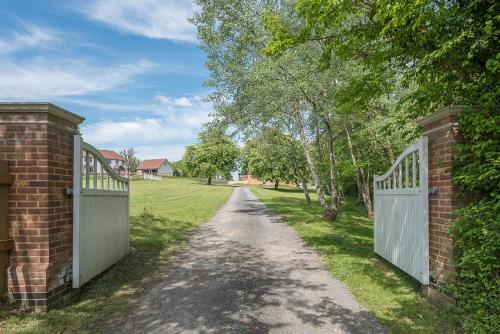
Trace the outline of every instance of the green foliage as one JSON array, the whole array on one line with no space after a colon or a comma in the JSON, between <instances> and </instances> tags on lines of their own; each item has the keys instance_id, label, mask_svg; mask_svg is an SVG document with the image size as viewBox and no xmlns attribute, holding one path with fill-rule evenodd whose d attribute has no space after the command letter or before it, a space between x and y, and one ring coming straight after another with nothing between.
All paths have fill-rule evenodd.
<instances>
[{"instance_id":1,"label":"green foliage","mask_svg":"<svg viewBox=\"0 0 500 334\"><path fill-rule=\"evenodd\" d=\"M468 192L474 192L478 193L482 196L492 196L500 191L500 110L492 108L471 108L460 115L459 124L460 132L463 137L463 144L458 145L457 149L458 157L458 164L454 179L461 188Z\"/></svg>"},{"instance_id":2,"label":"green foliage","mask_svg":"<svg viewBox=\"0 0 500 334\"><path fill-rule=\"evenodd\" d=\"M345 87L332 96L345 107L373 105L381 93L394 94L400 85L394 83L401 78L404 85L409 88L408 93L395 97L398 111L391 113L397 117L386 123L391 128L400 120L402 125L412 122L414 117L433 112L439 107L452 104L480 106L461 115L460 128L464 136L464 144L458 148L459 165L454 178L472 203L464 209L457 212L457 219L452 228L455 248L454 255L457 268L456 295L467 316L465 324L469 332L498 332L498 294L492 291L498 290L498 268L494 263L500 254L498 247L498 197L500 180L499 135L499 112L494 108L500 104L500 82L498 78L500 66L499 38L500 34L500 2L492 0L453 1L445 0L425 0L419 1L385 0L352 1L346 0L296 0L293 13L276 11L265 16L266 27L272 37L265 50L267 54L282 55L301 44L320 44L326 69L337 66L335 62L354 63L358 73L344 78ZM360 142L369 143L364 137L370 132L365 132ZM382 123L389 114L380 113ZM390 136L383 132L382 144ZM371 82L363 78L375 78ZM408 134L411 139L411 128Z\"/></svg>"},{"instance_id":3,"label":"green foliage","mask_svg":"<svg viewBox=\"0 0 500 334\"><path fill-rule=\"evenodd\" d=\"M500 2L492 0L457 1L439 0L407 1L401 0L335 1L329 0L296 0L295 13L300 19L293 20L285 18L289 13L272 13L265 16L266 28L274 36L266 47L267 54L278 54L298 44L317 41L321 44L326 65L337 57L343 60L360 60L375 77L389 66L405 76L408 83L417 82L416 90L409 100L415 113L450 104L499 104L500 86L498 82L498 74L500 67L500 55L498 45L500 30Z\"/></svg>"},{"instance_id":4,"label":"green foliage","mask_svg":"<svg viewBox=\"0 0 500 334\"><path fill-rule=\"evenodd\" d=\"M498 296L491 293L498 283L498 268L490 262L500 255L494 245L498 244L498 200L500 178L498 149L499 113L494 107L500 104L500 55L498 42L500 33L500 2L492 0L427 0L417 1L395 0L316 0L274 1L242 0L238 1L210 0L196 0L201 9L194 20L200 34L202 47L207 53L211 77L207 84L214 89L213 99L217 107L216 114L224 122L245 133L266 126L286 123L293 129L292 133L300 140L318 196L338 189L348 191L357 183L358 189L371 188L371 175L384 171L402 149L419 134L414 125L415 118L434 112L440 107L452 104L479 106L461 116L460 128L464 135L464 144L459 147L459 166L454 179L473 201L468 207L460 211L452 232L456 246L457 280L455 291L467 315L466 327L471 332L495 329L499 305L492 301Z\"/></svg>"},{"instance_id":5,"label":"green foliage","mask_svg":"<svg viewBox=\"0 0 500 334\"><path fill-rule=\"evenodd\" d=\"M467 193L470 204L456 212L457 218L451 229L454 245L453 253L456 270L456 282L452 287L459 304L466 314L465 326L468 331L474 333L489 333L498 332L500 325L500 263L498 259L500 254L500 115L496 109L471 109L461 114L459 123L464 143L458 146L458 167L453 180Z\"/></svg>"},{"instance_id":6,"label":"green foliage","mask_svg":"<svg viewBox=\"0 0 500 334\"><path fill-rule=\"evenodd\" d=\"M137 168L141 161L136 157L137 152L136 152L134 148L129 148L121 151L119 154L125 158L126 167L129 174L137 172Z\"/></svg>"},{"instance_id":7,"label":"green foliage","mask_svg":"<svg viewBox=\"0 0 500 334\"><path fill-rule=\"evenodd\" d=\"M407 131L409 126L397 124L395 106L408 88L402 85L392 66L372 62L370 66L363 62L367 57L365 50L353 56L347 51L354 53L355 46L366 42L362 48L372 54L385 49L367 42L368 35L360 35L370 11L351 1L325 1L320 10L309 12L319 1L271 1L243 0L232 2L221 0L197 0L200 9L193 20L198 29L202 48L207 54L207 65L211 75L207 83L215 92L210 96L216 107L215 115L219 121L235 127L238 132L250 137L264 127L273 127L301 142L297 153L305 156L311 183L323 198L322 205L328 213L325 217L334 217L339 189L363 188L369 194L372 182L368 179L376 172L383 171L392 162L386 158L398 152L413 138L407 135L399 136L403 130ZM348 38L353 44L342 52L331 53L334 44L327 46L326 41L332 41L334 34L338 44ZM344 123L350 124L354 149L352 153L357 159L356 166L347 149ZM317 19L316 14L334 8L341 3L339 10ZM321 28L316 25L323 19L331 23L335 20L335 29L325 23ZM340 11L350 24L342 27L343 19L335 17ZM305 43L313 30L316 34L310 42ZM355 182L356 175L362 175L362 182ZM390 122L392 131L384 130ZM244 160L242 168L248 169ZM350 20L355 12L356 19Z\"/></svg>"},{"instance_id":8,"label":"green foliage","mask_svg":"<svg viewBox=\"0 0 500 334\"><path fill-rule=\"evenodd\" d=\"M185 162L184 160L180 160L178 161L172 162L171 165L173 169L173 176L189 177L189 173L186 166L185 167Z\"/></svg>"},{"instance_id":9,"label":"green foliage","mask_svg":"<svg viewBox=\"0 0 500 334\"><path fill-rule=\"evenodd\" d=\"M221 129L211 128L200 133L198 144L187 146L182 161L182 165L185 171L189 176L202 177L207 177L210 185L212 177L219 175L230 179L230 173L235 169L237 160L239 156L239 149L233 141L225 135Z\"/></svg>"},{"instance_id":10,"label":"green foliage","mask_svg":"<svg viewBox=\"0 0 500 334\"><path fill-rule=\"evenodd\" d=\"M500 254L500 194L482 201L472 204L457 212L458 217L452 227L451 232L454 243L454 264L456 268L456 283L451 287L458 301L459 305L466 313L465 328L472 333L496 333L500 328L500 263L498 259Z\"/></svg>"},{"instance_id":11,"label":"green foliage","mask_svg":"<svg viewBox=\"0 0 500 334\"><path fill-rule=\"evenodd\" d=\"M291 182L296 183L300 182L300 178L307 175L307 170L304 156L300 152L300 144L278 130L273 128L265 128L264 130L246 142L242 152L243 164L247 169L249 174L258 179L266 181L271 181L276 184L283 182Z\"/></svg>"},{"instance_id":12,"label":"green foliage","mask_svg":"<svg viewBox=\"0 0 500 334\"><path fill-rule=\"evenodd\" d=\"M377 12L374 19L383 25L380 33L390 43L391 51L390 55L403 64L412 64L408 68L408 75L419 83L414 99L415 107L443 105L462 103L475 105L479 103L484 104L498 104L500 91L498 79L499 61L499 46L500 22L499 18L500 2L492 0L454 1L442 0L405 1L382 0L377 2Z\"/></svg>"}]
</instances>

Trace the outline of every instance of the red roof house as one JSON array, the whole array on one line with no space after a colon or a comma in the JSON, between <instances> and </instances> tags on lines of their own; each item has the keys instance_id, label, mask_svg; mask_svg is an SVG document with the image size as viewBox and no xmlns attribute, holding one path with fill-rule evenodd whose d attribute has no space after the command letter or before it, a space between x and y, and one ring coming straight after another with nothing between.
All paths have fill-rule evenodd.
<instances>
[{"instance_id":1,"label":"red roof house","mask_svg":"<svg viewBox=\"0 0 500 334\"><path fill-rule=\"evenodd\" d=\"M99 150L99 151L104 157L105 158L109 160L125 161L126 159L122 156L116 152L111 150Z\"/></svg>"},{"instance_id":2,"label":"red roof house","mask_svg":"<svg viewBox=\"0 0 500 334\"><path fill-rule=\"evenodd\" d=\"M147 159L141 162L137 168L138 172L144 174L150 174L162 176L173 176L173 170L169 162L165 157L160 159Z\"/></svg>"},{"instance_id":3,"label":"red roof house","mask_svg":"<svg viewBox=\"0 0 500 334\"><path fill-rule=\"evenodd\" d=\"M113 170L121 175L126 175L127 173L126 163L126 159L122 156L114 151L110 150L98 150L103 156L106 160L109 165ZM93 172L94 164L94 158L91 154L89 157L89 164L90 164L89 168L90 172ZM83 166L85 167L86 163L86 159L83 159ZM85 157L85 152L82 152L82 156ZM98 169L98 173L100 172Z\"/></svg>"}]
</instances>

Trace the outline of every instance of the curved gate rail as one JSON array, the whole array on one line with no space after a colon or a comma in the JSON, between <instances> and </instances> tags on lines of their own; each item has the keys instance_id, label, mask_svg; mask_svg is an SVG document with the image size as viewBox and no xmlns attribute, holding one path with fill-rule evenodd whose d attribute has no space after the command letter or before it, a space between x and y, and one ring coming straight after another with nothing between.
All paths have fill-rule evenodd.
<instances>
[{"instance_id":1,"label":"curved gate rail","mask_svg":"<svg viewBox=\"0 0 500 334\"><path fill-rule=\"evenodd\" d=\"M424 284L429 284L428 210L428 190L427 137L422 137L418 142L408 147L384 175L374 177L374 251L398 267Z\"/></svg>"},{"instance_id":2,"label":"curved gate rail","mask_svg":"<svg viewBox=\"0 0 500 334\"><path fill-rule=\"evenodd\" d=\"M73 232L73 287L76 289L128 254L129 246L129 179L119 175L111 168L106 160L96 148L82 140L81 135L75 135L74 140Z\"/></svg>"}]
</instances>

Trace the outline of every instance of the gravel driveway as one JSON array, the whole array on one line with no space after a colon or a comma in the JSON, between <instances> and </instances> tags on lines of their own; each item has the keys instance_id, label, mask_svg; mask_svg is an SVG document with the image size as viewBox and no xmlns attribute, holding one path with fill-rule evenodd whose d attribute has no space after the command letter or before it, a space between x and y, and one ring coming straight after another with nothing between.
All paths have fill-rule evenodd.
<instances>
[{"instance_id":1,"label":"gravel driveway","mask_svg":"<svg viewBox=\"0 0 500 334\"><path fill-rule=\"evenodd\" d=\"M223 206L209 223L203 225L192 238L185 250L173 259L171 271L143 300L118 332L125 333L335 333L385 333L384 329L374 320L373 316L359 305L341 283L331 277L324 267L319 256L313 251L306 247L293 229L282 222L246 188L236 188L228 202Z\"/></svg>"}]
</instances>

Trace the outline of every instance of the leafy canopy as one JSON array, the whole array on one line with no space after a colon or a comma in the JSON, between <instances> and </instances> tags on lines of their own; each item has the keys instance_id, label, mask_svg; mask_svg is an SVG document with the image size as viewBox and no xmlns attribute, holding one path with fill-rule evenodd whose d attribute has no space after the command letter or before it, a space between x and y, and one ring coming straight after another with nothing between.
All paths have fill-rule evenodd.
<instances>
[{"instance_id":1,"label":"leafy canopy","mask_svg":"<svg viewBox=\"0 0 500 334\"><path fill-rule=\"evenodd\" d=\"M231 172L235 169L237 160L239 156L239 148L230 138L225 135L224 131L214 128L209 128L199 134L198 144L187 146L186 151L182 159L184 167L189 175L197 177L206 177L210 179L215 176L219 175L229 178Z\"/></svg>"}]
</instances>

